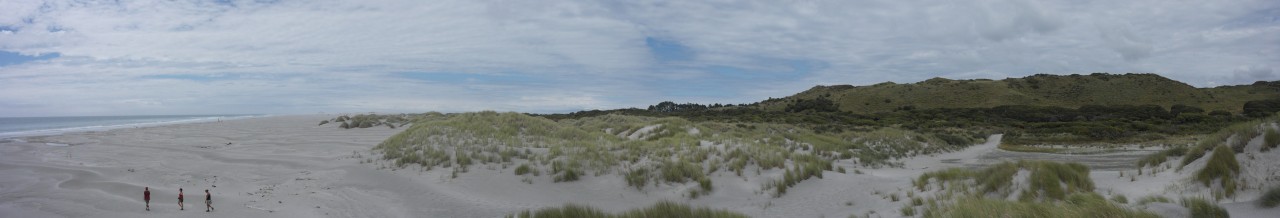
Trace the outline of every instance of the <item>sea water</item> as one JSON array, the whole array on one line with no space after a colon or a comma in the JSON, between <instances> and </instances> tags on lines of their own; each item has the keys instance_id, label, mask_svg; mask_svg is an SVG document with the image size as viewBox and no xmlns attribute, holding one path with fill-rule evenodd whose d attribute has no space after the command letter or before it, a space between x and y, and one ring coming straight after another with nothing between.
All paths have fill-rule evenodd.
<instances>
[{"instance_id":1,"label":"sea water","mask_svg":"<svg viewBox=\"0 0 1280 218\"><path fill-rule=\"evenodd\" d=\"M186 123L207 122L263 116L264 115L148 115L146 116L84 116L62 117L0 117L0 138L5 138L25 136L52 135L70 132L93 131L99 131L120 128L152 126Z\"/></svg>"}]
</instances>

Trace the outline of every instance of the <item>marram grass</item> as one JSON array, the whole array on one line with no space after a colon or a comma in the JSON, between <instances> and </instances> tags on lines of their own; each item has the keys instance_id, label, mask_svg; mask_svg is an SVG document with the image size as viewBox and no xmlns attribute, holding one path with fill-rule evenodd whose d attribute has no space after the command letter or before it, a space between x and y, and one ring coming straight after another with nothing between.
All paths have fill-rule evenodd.
<instances>
[{"instance_id":1,"label":"marram grass","mask_svg":"<svg viewBox=\"0 0 1280 218\"><path fill-rule=\"evenodd\" d=\"M718 210L705 207L694 207L668 201L661 201L649 207L636 209L616 214L607 212L587 206L583 206L570 204L562 207L540 209L535 211L523 211L512 215L508 215L509 218L649 218L653 217L676 218L745 218L749 216L725 210Z\"/></svg>"},{"instance_id":2,"label":"marram grass","mask_svg":"<svg viewBox=\"0 0 1280 218\"><path fill-rule=\"evenodd\" d=\"M788 172L788 176L766 185L780 195L787 187L808 179L823 177L823 172L835 170L831 163L836 160L850 160L868 167L895 166L894 160L911 156L957 150L965 146L949 144L963 139L940 139L937 134L926 134L894 128L883 128L862 132L819 133L804 127L789 124L694 122L675 117L662 118L616 115L607 115L555 121L523 114L487 112L451 114L433 114L416 117L413 125L376 146L373 150L394 167L403 168L416 166L424 170L439 168L453 168L463 176L473 165L519 165L514 171L529 181L540 180L538 169L550 169L547 174L552 182L572 182L586 177L614 175L624 177L628 184L641 190L652 182L678 183L697 182L713 187L707 177L714 173L731 173L740 177L749 171L780 169ZM707 187L701 195L711 191Z\"/></svg>"}]
</instances>

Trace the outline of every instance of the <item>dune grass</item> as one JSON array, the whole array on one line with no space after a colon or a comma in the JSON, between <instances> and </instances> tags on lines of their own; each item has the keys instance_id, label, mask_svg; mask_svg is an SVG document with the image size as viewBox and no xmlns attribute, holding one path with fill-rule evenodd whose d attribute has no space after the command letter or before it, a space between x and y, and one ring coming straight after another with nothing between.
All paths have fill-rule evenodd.
<instances>
[{"instance_id":1,"label":"dune grass","mask_svg":"<svg viewBox=\"0 0 1280 218\"><path fill-rule=\"evenodd\" d=\"M1113 201L1120 204L1127 204L1129 203L1128 199L1125 195L1121 194L1116 194L1110 199Z\"/></svg>"},{"instance_id":2,"label":"dune grass","mask_svg":"<svg viewBox=\"0 0 1280 218\"><path fill-rule=\"evenodd\" d=\"M1273 128L1268 128L1263 135L1264 136L1263 145L1261 150L1265 152L1275 148L1280 145L1280 132Z\"/></svg>"},{"instance_id":3,"label":"dune grass","mask_svg":"<svg viewBox=\"0 0 1280 218\"><path fill-rule=\"evenodd\" d=\"M936 181L940 188L945 190L947 186L954 188L969 188L976 189L977 193L992 194L999 196L1008 196L1017 190L1010 190L1014 174L1021 170L1029 171L1029 175L1026 189L1019 191L1019 201L1036 201L1063 200L1068 194L1083 192L1091 192L1094 188L1094 184L1088 174L1089 170L1086 166L1076 163L1061 163L1046 161L1020 161L1018 162L1007 162L991 166L980 171L956 168L939 171L924 173L913 182L917 189L923 191L928 190L931 181Z\"/></svg>"},{"instance_id":4,"label":"dune grass","mask_svg":"<svg viewBox=\"0 0 1280 218\"><path fill-rule=\"evenodd\" d=\"M1167 161L1171 157L1178 157L1186 155L1188 151L1187 146L1175 146L1175 147L1151 154L1144 157L1138 160L1137 165L1138 168L1152 166L1150 167L1158 166L1163 163Z\"/></svg>"},{"instance_id":5,"label":"dune grass","mask_svg":"<svg viewBox=\"0 0 1280 218\"><path fill-rule=\"evenodd\" d=\"M508 215L509 218L641 218L658 217L681 218L745 218L749 216L725 210L718 210L705 207L694 207L668 201L661 201L649 207L636 209L616 214L606 212L587 206L583 206L571 204L556 208L546 208L533 211L523 211L512 215Z\"/></svg>"},{"instance_id":6,"label":"dune grass","mask_svg":"<svg viewBox=\"0 0 1280 218\"><path fill-rule=\"evenodd\" d=\"M1215 204L1208 200L1200 198L1183 198L1181 204L1188 209L1192 218L1226 218L1230 217L1228 211Z\"/></svg>"},{"instance_id":7,"label":"dune grass","mask_svg":"<svg viewBox=\"0 0 1280 218\"><path fill-rule=\"evenodd\" d=\"M1264 123L1273 122L1277 118L1273 116L1268 118L1260 119L1234 124L1216 132L1208 135L1198 141L1195 145L1188 149L1178 169L1202 157L1208 152L1216 147L1225 143L1235 152L1242 152L1244 147L1248 141L1262 133L1258 126Z\"/></svg>"},{"instance_id":8,"label":"dune grass","mask_svg":"<svg viewBox=\"0 0 1280 218\"><path fill-rule=\"evenodd\" d=\"M1280 204L1280 186L1274 187L1268 190L1259 198L1258 203L1259 206L1265 208L1271 208L1275 207Z\"/></svg>"},{"instance_id":9,"label":"dune grass","mask_svg":"<svg viewBox=\"0 0 1280 218\"><path fill-rule=\"evenodd\" d=\"M1160 203L1171 203L1173 202L1169 199L1163 196L1156 196L1152 195L1154 196L1147 196L1142 198L1138 200L1137 204L1140 205L1144 205L1146 204L1159 202Z\"/></svg>"},{"instance_id":10,"label":"dune grass","mask_svg":"<svg viewBox=\"0 0 1280 218\"><path fill-rule=\"evenodd\" d=\"M393 167L403 168L416 166L423 170L450 168L460 176L465 176L468 168L477 165L518 165L514 172L528 181L539 180L538 169L545 169L552 182L570 182L592 176L604 176L612 174L623 177L629 185L641 190L652 182L681 183L698 182L701 195L709 193L714 186L708 177L723 170L742 177L750 170L784 170L784 176L764 185L780 196L789 187L808 179L823 178L823 171L833 171L832 161L849 160L868 167L900 166L895 160L911 156L957 150L967 146L953 144L967 141L939 133L920 133L894 128L880 128L863 131L820 132L790 124L695 122L676 117L648 117L617 115L605 115L555 121L523 114L486 111L471 113L447 114L434 113L415 117L413 125L372 148ZM345 123L357 118L340 118Z\"/></svg>"},{"instance_id":11,"label":"dune grass","mask_svg":"<svg viewBox=\"0 0 1280 218\"><path fill-rule=\"evenodd\" d=\"M1129 202L1123 195L1115 195L1111 201L1093 192L1094 186L1087 167L1076 163L1062 163L1047 161L1021 161L1000 163L978 170L955 168L924 173L912 183L918 190L925 191L933 189L933 184L937 184L937 189L922 213L923 217L1159 217L1148 212L1129 209L1120 205ZM1015 186L1014 177L1020 173L1027 173L1026 182L1015 183L1024 185ZM1013 193L1017 193L1017 200L1009 200ZM924 199L917 204L913 198L913 204L922 206ZM902 208L903 215L907 215L907 208Z\"/></svg>"},{"instance_id":12,"label":"dune grass","mask_svg":"<svg viewBox=\"0 0 1280 218\"><path fill-rule=\"evenodd\" d=\"M1210 158L1204 167L1195 173L1194 179L1200 182L1206 186L1211 186L1216 180L1219 185L1220 190L1214 192L1220 191L1226 197L1233 197L1237 188L1236 176L1240 173L1240 167L1235 157L1235 153L1225 144L1214 149Z\"/></svg>"},{"instance_id":13,"label":"dune grass","mask_svg":"<svg viewBox=\"0 0 1280 218\"><path fill-rule=\"evenodd\" d=\"M1026 217L1049 218L1104 217L1128 218L1135 217L1160 217L1149 212L1131 210L1109 202L1101 196L1094 193L1075 193L1068 196L1067 200L1059 202L1031 202L998 200L978 197L964 197L959 199L953 204L927 208L923 213L923 217Z\"/></svg>"}]
</instances>

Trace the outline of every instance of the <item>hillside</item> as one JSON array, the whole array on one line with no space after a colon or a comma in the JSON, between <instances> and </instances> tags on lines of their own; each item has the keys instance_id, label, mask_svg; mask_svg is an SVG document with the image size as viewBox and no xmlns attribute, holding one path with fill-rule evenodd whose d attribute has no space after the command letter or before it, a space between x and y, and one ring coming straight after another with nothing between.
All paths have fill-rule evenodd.
<instances>
[{"instance_id":1,"label":"hillside","mask_svg":"<svg viewBox=\"0 0 1280 218\"><path fill-rule=\"evenodd\" d=\"M1179 104L1202 108L1207 111L1220 110L1239 114L1243 104L1248 101L1270 99L1280 99L1280 82L1259 82L1249 85L1225 86L1210 88L1198 88L1154 74L1117 74L1095 73L1088 75L1050 75L1042 74L1019 78L1009 78L1001 80L978 79L972 80L956 80L937 78L909 84L897 84L889 82L866 86L837 85L833 86L818 86L792 96L760 102L761 109L778 112L798 101L824 98L833 101L841 111L860 113L887 112L906 108L919 109L944 108L987 108L1008 105L1053 106L1071 108L1077 108L1084 105L1159 105L1166 108Z\"/></svg>"}]
</instances>

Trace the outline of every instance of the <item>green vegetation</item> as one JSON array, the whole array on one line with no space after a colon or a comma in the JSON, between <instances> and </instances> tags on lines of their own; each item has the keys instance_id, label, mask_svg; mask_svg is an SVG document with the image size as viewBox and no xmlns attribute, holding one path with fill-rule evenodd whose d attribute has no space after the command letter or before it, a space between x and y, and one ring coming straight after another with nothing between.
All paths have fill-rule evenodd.
<instances>
[{"instance_id":1,"label":"green vegetation","mask_svg":"<svg viewBox=\"0 0 1280 218\"><path fill-rule=\"evenodd\" d=\"M1199 181L1206 186L1211 186L1216 180L1220 186L1221 190L1215 191L1215 196L1217 196L1219 191L1226 197L1233 197L1237 188L1236 177L1239 173L1240 167L1235 157L1235 153L1225 145L1215 148L1210 158L1202 170L1197 171L1194 177L1196 181Z\"/></svg>"},{"instance_id":2,"label":"green vegetation","mask_svg":"<svg viewBox=\"0 0 1280 218\"><path fill-rule=\"evenodd\" d=\"M1170 156L1177 157L1185 155L1189 150L1184 146L1176 146L1176 147L1148 155L1140 159L1137 164L1138 168L1150 166L1154 167L1164 163Z\"/></svg>"},{"instance_id":3,"label":"green vegetation","mask_svg":"<svg viewBox=\"0 0 1280 218\"><path fill-rule=\"evenodd\" d=\"M958 141L969 141L978 136L952 136L948 139L943 132L923 133L889 127L837 133L829 132L822 133L800 126L786 124L750 123L694 122L675 117L660 118L619 115L607 115L554 121L549 119L515 113L480 112L453 114L432 114L414 117L415 124L373 148L393 167L402 168L416 166L428 171L438 167L452 168L456 176L462 176L474 165L518 165L515 170L516 175L533 175L524 179L529 182L539 178L538 169L548 169L547 174L553 182L571 182L591 176L617 175L623 177L627 184L641 190L652 182L680 183L699 182L699 189L689 197L710 194L713 186L710 176L722 169L740 177L750 170L783 170L784 176L766 184L764 188L780 196L790 187L809 179L822 178L825 171L835 171L832 161L849 160L867 167L899 166L895 160L912 156L957 150L969 146L949 144ZM345 121L356 119L339 117Z\"/></svg>"},{"instance_id":4,"label":"green vegetation","mask_svg":"<svg viewBox=\"0 0 1280 218\"><path fill-rule=\"evenodd\" d=\"M672 218L682 217L719 218L744 218L748 216L726 210L717 210L704 207L694 207L667 201L661 201L652 206L633 210L617 214L612 214L587 206L580 206L571 204L556 208L550 208L540 209L536 211L525 211L515 214L506 216L513 218L625 218L673 217Z\"/></svg>"},{"instance_id":5,"label":"green vegetation","mask_svg":"<svg viewBox=\"0 0 1280 218\"><path fill-rule=\"evenodd\" d=\"M923 191L932 189L936 183L938 189L933 199L929 199L923 213L923 217L989 217L997 213L1004 217L1158 217L1148 212L1131 210L1117 204L1124 204L1129 201L1122 195L1115 195L1110 201L1093 191L1094 187L1093 181L1088 176L1089 170L1086 166L1075 163L1061 163L1045 161L1020 161L997 164L978 170L952 168L923 174L913 182L916 188ZM1028 173L1024 185L1014 187L1014 174ZM912 205L920 206L924 203L913 199ZM1017 201L1007 200L1017 192ZM904 216L907 209L902 208Z\"/></svg>"},{"instance_id":6,"label":"green vegetation","mask_svg":"<svg viewBox=\"0 0 1280 218\"><path fill-rule=\"evenodd\" d=\"M1120 204L1128 204L1128 199L1125 195L1119 194L1115 195L1110 199L1113 201Z\"/></svg>"},{"instance_id":7,"label":"green vegetation","mask_svg":"<svg viewBox=\"0 0 1280 218\"><path fill-rule=\"evenodd\" d=\"M1169 199L1163 196L1148 196L1141 198L1136 204L1143 205L1156 202L1163 203L1171 203L1173 202Z\"/></svg>"},{"instance_id":8,"label":"green vegetation","mask_svg":"<svg viewBox=\"0 0 1280 218\"><path fill-rule=\"evenodd\" d=\"M342 115L333 119L323 120L318 125L324 125L330 123L341 123L339 127L344 129L359 128L367 128L379 126L386 126L393 129L397 127L406 125L426 116L438 115L438 113L430 113L426 114L403 114L389 115L367 114L360 114L353 116Z\"/></svg>"},{"instance_id":9,"label":"green vegetation","mask_svg":"<svg viewBox=\"0 0 1280 218\"><path fill-rule=\"evenodd\" d=\"M1026 202L997 200L978 197L965 197L958 199L954 204L937 207L931 207L925 210L922 217L991 217L996 214L1000 214L1000 217L1059 217L1065 218L1088 217L1114 217L1118 218L1145 217L1160 217L1149 212L1132 210L1111 203L1099 195L1092 193L1076 193L1069 196L1066 201L1058 202Z\"/></svg>"},{"instance_id":10,"label":"green vegetation","mask_svg":"<svg viewBox=\"0 0 1280 218\"><path fill-rule=\"evenodd\" d=\"M1146 143L1172 137L1210 133L1230 124L1265 115L1265 111L1272 110L1270 99L1280 99L1280 82L1260 82L1250 85L1198 89L1154 74L1114 74L1097 73L1088 75L1039 75L1001 80L953 80L937 78L913 84L884 83L870 86L821 86L784 98L774 98L751 104L701 104L663 102L645 109L632 108L628 109L583 111L566 114L538 115L555 120L576 119L613 114L659 117L680 117L694 122L709 121L728 123L770 123L802 126L818 133L874 130L883 127L892 127L927 134L939 134L934 137L952 145L972 144L992 132L1006 133L1004 140L1009 145L1097 143L1118 144Z\"/></svg>"},{"instance_id":11,"label":"green vegetation","mask_svg":"<svg viewBox=\"0 0 1280 218\"><path fill-rule=\"evenodd\" d=\"M1200 158L1210 149L1214 148L1226 142L1234 152L1242 152L1245 144L1253 138L1261 134L1260 130L1258 127L1264 123L1274 123L1279 117L1273 116L1267 118L1252 120L1231 125L1211 134L1206 135L1187 151L1179 168Z\"/></svg>"},{"instance_id":12,"label":"green vegetation","mask_svg":"<svg viewBox=\"0 0 1280 218\"><path fill-rule=\"evenodd\" d=\"M521 165L517 167L514 171L515 174L518 175L524 175L532 172L534 170L527 164L521 164Z\"/></svg>"},{"instance_id":13,"label":"green vegetation","mask_svg":"<svg viewBox=\"0 0 1280 218\"><path fill-rule=\"evenodd\" d=\"M1063 200L1068 194L1082 192L1092 192L1094 185L1088 174L1089 170L1086 166L1076 163L1062 163L1042 161L1021 161L1016 163L1008 162L991 166L979 172L965 169L955 168L922 174L914 183L917 189L922 191L927 190L932 181L936 181L940 188L951 187L973 187L980 193L994 194L996 196L1009 196L1014 190L1009 189L1014 174L1021 170L1025 170L1030 172L1027 189L1019 191L1019 201L1032 201Z\"/></svg>"},{"instance_id":14,"label":"green vegetation","mask_svg":"<svg viewBox=\"0 0 1280 218\"><path fill-rule=\"evenodd\" d=\"M760 106L772 110L786 110L800 100L829 99L835 107L842 111L863 112L889 112L911 109L994 107L1005 105L1029 105L1074 108L1086 105L1159 105L1166 108L1175 105L1190 106L1205 111L1219 110L1240 113L1247 108L1252 112L1261 113L1280 111L1280 102L1271 99L1280 99L1280 94L1275 87L1280 87L1279 82L1260 82L1250 85L1198 88L1154 74L1117 74L1095 73L1087 75L1052 75L1042 74L1025 77L996 80L979 79L973 80L955 80L939 78L908 84L883 83L869 86L819 86L786 98L763 102ZM1248 108L1246 102L1254 101ZM1179 110L1189 112L1197 110Z\"/></svg>"},{"instance_id":15,"label":"green vegetation","mask_svg":"<svg viewBox=\"0 0 1280 218\"><path fill-rule=\"evenodd\" d=\"M1273 187L1265 192L1258 200L1258 206L1266 208L1272 208L1280 204L1280 187Z\"/></svg>"},{"instance_id":16,"label":"green vegetation","mask_svg":"<svg viewBox=\"0 0 1280 218\"><path fill-rule=\"evenodd\" d=\"M1189 209L1192 218L1230 218L1228 211L1209 201L1201 198L1185 198L1181 200L1183 206Z\"/></svg>"},{"instance_id":17,"label":"green vegetation","mask_svg":"<svg viewBox=\"0 0 1280 218\"><path fill-rule=\"evenodd\" d=\"M1263 135L1264 135L1263 145L1261 149L1265 152L1280 146L1280 132L1273 128L1267 128L1267 129Z\"/></svg>"}]
</instances>

